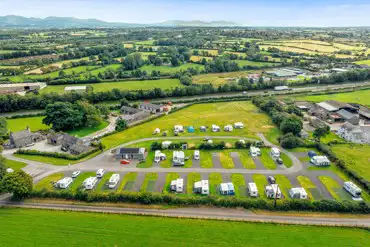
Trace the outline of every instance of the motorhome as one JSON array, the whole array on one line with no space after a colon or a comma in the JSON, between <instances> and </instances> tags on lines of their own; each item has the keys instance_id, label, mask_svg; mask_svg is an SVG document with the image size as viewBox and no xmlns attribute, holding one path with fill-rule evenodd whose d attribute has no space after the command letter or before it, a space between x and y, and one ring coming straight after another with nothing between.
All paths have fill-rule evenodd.
<instances>
[{"instance_id":1,"label":"motorhome","mask_svg":"<svg viewBox=\"0 0 370 247\"><path fill-rule=\"evenodd\" d=\"M229 182L230 183L221 183L219 188L221 196L222 195L234 195L235 193L234 187L233 183Z\"/></svg>"},{"instance_id":2,"label":"motorhome","mask_svg":"<svg viewBox=\"0 0 370 247\"><path fill-rule=\"evenodd\" d=\"M155 153L154 162L159 163L161 161L166 160L166 154L162 153L160 150L156 150Z\"/></svg>"},{"instance_id":3,"label":"motorhome","mask_svg":"<svg viewBox=\"0 0 370 247\"><path fill-rule=\"evenodd\" d=\"M209 195L209 181L207 180L202 180L194 183L193 192L197 194L208 195Z\"/></svg>"},{"instance_id":4,"label":"motorhome","mask_svg":"<svg viewBox=\"0 0 370 247\"><path fill-rule=\"evenodd\" d=\"M200 151L199 150L195 150L194 153L194 159L196 160L200 160Z\"/></svg>"},{"instance_id":5,"label":"motorhome","mask_svg":"<svg viewBox=\"0 0 370 247\"><path fill-rule=\"evenodd\" d=\"M343 188L350 194L352 195L353 199L353 200L357 200L361 198L361 194L362 190L356 185L352 182L348 181L346 182L344 182Z\"/></svg>"},{"instance_id":6,"label":"motorhome","mask_svg":"<svg viewBox=\"0 0 370 247\"><path fill-rule=\"evenodd\" d=\"M171 181L170 190L171 192L182 193L184 189L183 186L184 183L182 178L177 178L179 179L173 180Z\"/></svg>"},{"instance_id":7,"label":"motorhome","mask_svg":"<svg viewBox=\"0 0 370 247\"><path fill-rule=\"evenodd\" d=\"M184 162L185 160L185 155L183 151L173 151L173 165L176 166L182 166L186 163Z\"/></svg>"},{"instance_id":8,"label":"motorhome","mask_svg":"<svg viewBox=\"0 0 370 247\"><path fill-rule=\"evenodd\" d=\"M231 125L227 125L225 126L224 127L224 131L229 132L233 131L233 126Z\"/></svg>"},{"instance_id":9,"label":"motorhome","mask_svg":"<svg viewBox=\"0 0 370 247\"><path fill-rule=\"evenodd\" d=\"M160 133L160 129L158 128L157 128L153 131L153 135L159 134Z\"/></svg>"},{"instance_id":10,"label":"motorhome","mask_svg":"<svg viewBox=\"0 0 370 247\"><path fill-rule=\"evenodd\" d=\"M330 164L330 160L325 156L315 156L311 158L310 163L311 163L316 166L329 166Z\"/></svg>"},{"instance_id":11,"label":"motorhome","mask_svg":"<svg viewBox=\"0 0 370 247\"><path fill-rule=\"evenodd\" d=\"M219 126L213 124L212 127L212 132L220 132L221 130Z\"/></svg>"},{"instance_id":12,"label":"motorhome","mask_svg":"<svg viewBox=\"0 0 370 247\"><path fill-rule=\"evenodd\" d=\"M248 192L251 197L257 197L258 195L258 191L257 187L255 183L248 183Z\"/></svg>"},{"instance_id":13,"label":"motorhome","mask_svg":"<svg viewBox=\"0 0 370 247\"><path fill-rule=\"evenodd\" d=\"M271 155L276 158L279 158L280 156L280 150L278 148L274 147L272 148L271 149Z\"/></svg>"},{"instance_id":14,"label":"motorhome","mask_svg":"<svg viewBox=\"0 0 370 247\"><path fill-rule=\"evenodd\" d=\"M236 129L240 129L244 128L244 124L240 122L238 122L234 124L234 128Z\"/></svg>"},{"instance_id":15,"label":"motorhome","mask_svg":"<svg viewBox=\"0 0 370 247\"><path fill-rule=\"evenodd\" d=\"M102 178L106 171L103 169L98 169L96 173L96 177L98 178Z\"/></svg>"},{"instance_id":16,"label":"motorhome","mask_svg":"<svg viewBox=\"0 0 370 247\"><path fill-rule=\"evenodd\" d=\"M256 157L261 155L261 152L259 148L251 146L250 149L250 154L252 157Z\"/></svg>"},{"instance_id":17,"label":"motorhome","mask_svg":"<svg viewBox=\"0 0 370 247\"><path fill-rule=\"evenodd\" d=\"M92 190L94 188L98 181L97 177L90 177L86 179L85 179L82 185L83 185L83 187L87 190Z\"/></svg>"},{"instance_id":18,"label":"motorhome","mask_svg":"<svg viewBox=\"0 0 370 247\"><path fill-rule=\"evenodd\" d=\"M292 199L307 199L308 197L308 195L304 188L300 187L296 188L292 188L289 190L289 194Z\"/></svg>"},{"instance_id":19,"label":"motorhome","mask_svg":"<svg viewBox=\"0 0 370 247\"><path fill-rule=\"evenodd\" d=\"M56 185L57 185L57 187L61 189L65 189L68 188L73 181L74 180L70 177L66 177L58 181Z\"/></svg>"},{"instance_id":20,"label":"motorhome","mask_svg":"<svg viewBox=\"0 0 370 247\"><path fill-rule=\"evenodd\" d=\"M270 184L265 187L265 193L268 198L275 198L280 199L281 197L281 191L278 185L279 184Z\"/></svg>"},{"instance_id":21,"label":"motorhome","mask_svg":"<svg viewBox=\"0 0 370 247\"><path fill-rule=\"evenodd\" d=\"M116 173L112 175L109 180L108 187L111 189L115 188L118 183L120 179L120 175Z\"/></svg>"}]
</instances>

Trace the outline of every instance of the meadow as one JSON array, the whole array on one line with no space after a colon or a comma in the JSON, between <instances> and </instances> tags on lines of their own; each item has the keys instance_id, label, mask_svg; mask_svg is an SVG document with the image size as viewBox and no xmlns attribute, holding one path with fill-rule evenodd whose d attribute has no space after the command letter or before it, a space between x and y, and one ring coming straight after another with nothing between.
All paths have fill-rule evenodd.
<instances>
[{"instance_id":1,"label":"meadow","mask_svg":"<svg viewBox=\"0 0 370 247\"><path fill-rule=\"evenodd\" d=\"M51 127L42 123L44 116L39 116L35 117L27 117L23 118L7 119L8 127L9 131L15 132L26 129L27 125L31 130L31 131L35 131L48 129Z\"/></svg>"},{"instance_id":2,"label":"meadow","mask_svg":"<svg viewBox=\"0 0 370 247\"><path fill-rule=\"evenodd\" d=\"M271 246L277 243L281 246L298 246L302 247L323 246L329 247L344 246L366 246L370 244L370 232L364 229L352 228L286 225L207 220L156 217L125 215L73 212L21 209L5 209L0 209L0 216L2 220L0 227L0 234L3 246L94 246L98 244L102 246L165 246L176 242L176 246L245 246L246 242L250 246Z\"/></svg>"},{"instance_id":3,"label":"meadow","mask_svg":"<svg viewBox=\"0 0 370 247\"><path fill-rule=\"evenodd\" d=\"M108 82L89 84L79 84L79 86L92 86L94 92L99 92L110 91L115 88L121 90L150 90L155 88L168 89L178 87L183 87L183 86L178 79L160 79L158 80L152 80L130 81L126 81ZM66 86L70 85L50 85L45 88L40 92L44 93L48 93L52 92L63 93Z\"/></svg>"},{"instance_id":4,"label":"meadow","mask_svg":"<svg viewBox=\"0 0 370 247\"><path fill-rule=\"evenodd\" d=\"M204 68L204 66L202 65L191 63L187 63L179 66L174 67L172 66L162 66L146 65L142 66L139 70L143 71L147 71L148 74L152 73L152 71L161 71L159 72L163 75L171 75L177 73L175 72L184 71L188 69L188 68L199 69L199 71L202 71Z\"/></svg>"},{"instance_id":5,"label":"meadow","mask_svg":"<svg viewBox=\"0 0 370 247\"><path fill-rule=\"evenodd\" d=\"M231 82L229 81L233 81L237 78L245 77L249 75L247 74L252 74L257 72L259 71L248 70L250 71L240 71L234 72L218 73L204 74L193 76L193 83L196 84L211 84L216 87Z\"/></svg>"},{"instance_id":6,"label":"meadow","mask_svg":"<svg viewBox=\"0 0 370 247\"><path fill-rule=\"evenodd\" d=\"M272 67L280 64L276 63L266 62L257 62L246 60L235 60L235 61L238 65L242 67L244 66L248 66L263 67Z\"/></svg>"}]
</instances>

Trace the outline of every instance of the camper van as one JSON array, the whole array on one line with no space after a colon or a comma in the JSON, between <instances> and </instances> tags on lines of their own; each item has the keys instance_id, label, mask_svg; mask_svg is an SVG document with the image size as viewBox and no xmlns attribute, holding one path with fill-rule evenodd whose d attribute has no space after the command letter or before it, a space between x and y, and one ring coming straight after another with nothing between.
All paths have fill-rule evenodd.
<instances>
[{"instance_id":1,"label":"camper van","mask_svg":"<svg viewBox=\"0 0 370 247\"><path fill-rule=\"evenodd\" d=\"M212 132L220 132L220 130L221 130L219 126L215 125L212 125Z\"/></svg>"},{"instance_id":2,"label":"camper van","mask_svg":"<svg viewBox=\"0 0 370 247\"><path fill-rule=\"evenodd\" d=\"M193 192L197 194L208 195L209 193L209 181L207 180L202 180L194 183Z\"/></svg>"},{"instance_id":3,"label":"camper van","mask_svg":"<svg viewBox=\"0 0 370 247\"><path fill-rule=\"evenodd\" d=\"M279 158L280 156L280 150L277 148L273 147L272 149L271 147L271 155L276 158Z\"/></svg>"},{"instance_id":4,"label":"camper van","mask_svg":"<svg viewBox=\"0 0 370 247\"><path fill-rule=\"evenodd\" d=\"M277 184L270 184L265 187L265 193L268 199L269 198L275 198L280 199L281 197L281 191Z\"/></svg>"},{"instance_id":5,"label":"camper van","mask_svg":"<svg viewBox=\"0 0 370 247\"><path fill-rule=\"evenodd\" d=\"M225 126L224 127L224 131L229 132L233 131L233 126L231 125L227 125Z\"/></svg>"},{"instance_id":6,"label":"camper van","mask_svg":"<svg viewBox=\"0 0 370 247\"><path fill-rule=\"evenodd\" d=\"M350 194L352 195L354 201L355 200L359 200L357 199L361 198L361 194L362 190L352 182L348 181L346 182L344 182L343 188Z\"/></svg>"},{"instance_id":7,"label":"camper van","mask_svg":"<svg viewBox=\"0 0 370 247\"><path fill-rule=\"evenodd\" d=\"M154 162L159 163L161 161L166 160L166 155L159 150L156 150L155 153Z\"/></svg>"},{"instance_id":8,"label":"camper van","mask_svg":"<svg viewBox=\"0 0 370 247\"><path fill-rule=\"evenodd\" d=\"M74 180L70 177L66 177L60 180L56 183L57 187L61 189L65 189L68 188L73 181Z\"/></svg>"},{"instance_id":9,"label":"camper van","mask_svg":"<svg viewBox=\"0 0 370 247\"><path fill-rule=\"evenodd\" d=\"M238 122L234 124L234 128L236 129L240 129L244 128L244 124L240 122Z\"/></svg>"},{"instance_id":10,"label":"camper van","mask_svg":"<svg viewBox=\"0 0 370 247\"><path fill-rule=\"evenodd\" d=\"M292 199L307 199L308 197L307 193L304 188L300 187L296 188L292 188L289 190L289 194Z\"/></svg>"},{"instance_id":11,"label":"camper van","mask_svg":"<svg viewBox=\"0 0 370 247\"><path fill-rule=\"evenodd\" d=\"M257 197L258 195L258 191L257 187L255 183L248 183L248 192L251 197Z\"/></svg>"},{"instance_id":12,"label":"camper van","mask_svg":"<svg viewBox=\"0 0 370 247\"><path fill-rule=\"evenodd\" d=\"M96 177L98 178L102 178L106 171L103 169L98 169L96 173Z\"/></svg>"},{"instance_id":13,"label":"camper van","mask_svg":"<svg viewBox=\"0 0 370 247\"><path fill-rule=\"evenodd\" d=\"M183 151L173 151L173 165L176 166L181 166L185 165L185 155Z\"/></svg>"},{"instance_id":14,"label":"camper van","mask_svg":"<svg viewBox=\"0 0 370 247\"><path fill-rule=\"evenodd\" d=\"M182 193L183 191L183 179L181 178L177 178L179 179L173 180L171 181L170 190L171 192Z\"/></svg>"},{"instance_id":15,"label":"camper van","mask_svg":"<svg viewBox=\"0 0 370 247\"><path fill-rule=\"evenodd\" d=\"M97 177L90 177L86 179L85 179L82 185L83 185L83 187L87 190L92 190L94 188L98 181Z\"/></svg>"},{"instance_id":16,"label":"camper van","mask_svg":"<svg viewBox=\"0 0 370 247\"><path fill-rule=\"evenodd\" d=\"M160 129L158 128L157 128L153 131L153 135L159 134L160 133Z\"/></svg>"},{"instance_id":17,"label":"camper van","mask_svg":"<svg viewBox=\"0 0 370 247\"><path fill-rule=\"evenodd\" d=\"M200 160L200 151L199 150L195 150L194 153L194 159L196 160Z\"/></svg>"},{"instance_id":18,"label":"camper van","mask_svg":"<svg viewBox=\"0 0 370 247\"><path fill-rule=\"evenodd\" d=\"M175 125L174 127L174 131L178 133L180 133L184 132L184 127L181 125Z\"/></svg>"},{"instance_id":19,"label":"camper van","mask_svg":"<svg viewBox=\"0 0 370 247\"><path fill-rule=\"evenodd\" d=\"M120 175L116 173L117 174L114 174L110 177L108 187L111 189L115 188L118 183L120 179Z\"/></svg>"},{"instance_id":20,"label":"camper van","mask_svg":"<svg viewBox=\"0 0 370 247\"><path fill-rule=\"evenodd\" d=\"M252 157L256 157L261 155L260 149L256 147L251 146L250 149L250 154Z\"/></svg>"}]
</instances>

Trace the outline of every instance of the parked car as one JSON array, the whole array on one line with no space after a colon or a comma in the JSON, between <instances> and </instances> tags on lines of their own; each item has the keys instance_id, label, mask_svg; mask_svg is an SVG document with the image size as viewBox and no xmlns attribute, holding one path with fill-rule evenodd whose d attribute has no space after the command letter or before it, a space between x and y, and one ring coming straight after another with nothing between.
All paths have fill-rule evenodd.
<instances>
[{"instance_id":1,"label":"parked car","mask_svg":"<svg viewBox=\"0 0 370 247\"><path fill-rule=\"evenodd\" d=\"M276 183L276 179L272 176L268 176L268 182L271 184L275 184Z\"/></svg>"},{"instance_id":2,"label":"parked car","mask_svg":"<svg viewBox=\"0 0 370 247\"><path fill-rule=\"evenodd\" d=\"M67 152L69 150L67 148L63 147L61 147L61 149L63 152Z\"/></svg>"},{"instance_id":3,"label":"parked car","mask_svg":"<svg viewBox=\"0 0 370 247\"><path fill-rule=\"evenodd\" d=\"M82 171L74 171L71 176L73 178L75 178L79 176L81 172Z\"/></svg>"},{"instance_id":4,"label":"parked car","mask_svg":"<svg viewBox=\"0 0 370 247\"><path fill-rule=\"evenodd\" d=\"M276 161L277 164L282 165L283 165L283 160L281 158L277 158Z\"/></svg>"},{"instance_id":5,"label":"parked car","mask_svg":"<svg viewBox=\"0 0 370 247\"><path fill-rule=\"evenodd\" d=\"M98 169L96 173L96 177L98 178L102 178L106 171L103 169Z\"/></svg>"}]
</instances>

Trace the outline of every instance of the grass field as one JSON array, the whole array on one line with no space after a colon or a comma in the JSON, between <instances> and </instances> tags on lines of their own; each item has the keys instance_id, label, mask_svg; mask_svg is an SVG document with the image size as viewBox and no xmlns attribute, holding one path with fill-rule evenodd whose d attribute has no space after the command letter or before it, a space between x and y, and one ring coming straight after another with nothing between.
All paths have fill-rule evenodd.
<instances>
[{"instance_id":1,"label":"grass field","mask_svg":"<svg viewBox=\"0 0 370 247\"><path fill-rule=\"evenodd\" d=\"M21 130L25 130L27 127L27 126L32 130L30 131L35 131L49 129L50 127L42 123L44 116L39 116L35 117L27 117L23 118L7 119L7 122L9 131L16 132Z\"/></svg>"},{"instance_id":2,"label":"grass field","mask_svg":"<svg viewBox=\"0 0 370 247\"><path fill-rule=\"evenodd\" d=\"M360 61L353 62L356 64L361 65L369 65L370 67L370 60L362 60Z\"/></svg>"},{"instance_id":3,"label":"grass field","mask_svg":"<svg viewBox=\"0 0 370 247\"><path fill-rule=\"evenodd\" d=\"M216 87L230 82L231 81L235 81L235 79L243 77L245 77L249 74L257 72L255 71L250 70L248 71L240 71L234 72L218 73L204 74L198 75L193 77L193 83L196 84L211 84Z\"/></svg>"},{"instance_id":4,"label":"grass field","mask_svg":"<svg viewBox=\"0 0 370 247\"><path fill-rule=\"evenodd\" d=\"M213 59L213 57L198 56L194 55L190 57L190 61L194 62L198 62L202 60L203 58L207 60L205 61L212 61Z\"/></svg>"},{"instance_id":5,"label":"grass field","mask_svg":"<svg viewBox=\"0 0 370 247\"><path fill-rule=\"evenodd\" d=\"M192 68L196 69L197 67L201 72L204 68L204 66L202 65L190 63L186 63L176 67L170 66L162 66L146 65L141 67L140 70L142 71L146 71L150 74L153 71L161 71L159 72L163 75L171 75L177 73L175 72L184 71L188 69L188 68Z\"/></svg>"},{"instance_id":6,"label":"grass field","mask_svg":"<svg viewBox=\"0 0 370 247\"><path fill-rule=\"evenodd\" d=\"M145 178L142 185L140 189L141 192L153 192L154 187L155 183L156 179L157 181L158 173L146 173Z\"/></svg>"},{"instance_id":7,"label":"grass field","mask_svg":"<svg viewBox=\"0 0 370 247\"><path fill-rule=\"evenodd\" d=\"M64 173L55 173L43 179L37 183L34 187L35 190L39 190L43 189L54 190L53 183L58 181L64 177Z\"/></svg>"},{"instance_id":8,"label":"grass field","mask_svg":"<svg viewBox=\"0 0 370 247\"><path fill-rule=\"evenodd\" d=\"M84 137L91 134L101 130L105 128L110 124L104 120L102 123L97 126L93 127L87 127L75 130L67 131L68 134L79 137Z\"/></svg>"},{"instance_id":9,"label":"grass field","mask_svg":"<svg viewBox=\"0 0 370 247\"><path fill-rule=\"evenodd\" d=\"M270 154L270 150L266 148L262 148L261 150L261 154L260 159L265 167L268 169L276 169L276 164L274 160L272 158Z\"/></svg>"},{"instance_id":10,"label":"grass field","mask_svg":"<svg viewBox=\"0 0 370 247\"><path fill-rule=\"evenodd\" d=\"M238 197L243 197L247 196L247 190L244 176L241 174L232 174L231 177L231 182L233 183L235 191L235 196Z\"/></svg>"},{"instance_id":11,"label":"grass field","mask_svg":"<svg viewBox=\"0 0 370 247\"><path fill-rule=\"evenodd\" d=\"M252 178L257 187L260 199L261 198L267 198L264 192L265 187L268 183L266 178L265 175L257 174L253 174Z\"/></svg>"},{"instance_id":12,"label":"grass field","mask_svg":"<svg viewBox=\"0 0 370 247\"><path fill-rule=\"evenodd\" d=\"M187 189L186 191L188 195L193 195L192 190L193 192L193 187L194 183L200 181L201 179L201 175L199 173L191 172L193 173L188 173L187 178Z\"/></svg>"},{"instance_id":13,"label":"grass field","mask_svg":"<svg viewBox=\"0 0 370 247\"><path fill-rule=\"evenodd\" d=\"M223 182L222 177L220 173L211 173L208 178L209 182L209 187L210 195L220 195L219 191L218 189L220 184Z\"/></svg>"},{"instance_id":14,"label":"grass field","mask_svg":"<svg viewBox=\"0 0 370 247\"><path fill-rule=\"evenodd\" d=\"M180 175L178 173L172 172L171 173L167 173L166 177L166 181L164 186L163 188L163 192L167 193L171 193L170 192L171 181L180 178Z\"/></svg>"},{"instance_id":15,"label":"grass field","mask_svg":"<svg viewBox=\"0 0 370 247\"><path fill-rule=\"evenodd\" d=\"M6 159L4 158L4 163L6 167L7 168L11 168L15 170L19 170L26 166L27 166L27 164L23 162L11 160L10 159ZM0 159L2 159L3 157L0 156Z\"/></svg>"},{"instance_id":16,"label":"grass field","mask_svg":"<svg viewBox=\"0 0 370 247\"><path fill-rule=\"evenodd\" d=\"M314 184L308 177L304 176L297 176L297 179L300 184L305 190L307 193L310 200L313 200L314 198L311 192L311 189L315 189L317 187Z\"/></svg>"},{"instance_id":17,"label":"grass field","mask_svg":"<svg viewBox=\"0 0 370 247\"><path fill-rule=\"evenodd\" d=\"M127 81L109 82L90 84L79 84L79 86L87 86L89 85L93 87L93 92L98 92L111 91L112 89L129 90L150 90L155 88L168 89L178 87L183 87L183 86L178 79L160 79L158 80L153 80L131 81ZM69 85L58 85L52 86L48 86L40 92L44 93L48 93L52 92L63 93L65 88L65 87Z\"/></svg>"},{"instance_id":18,"label":"grass field","mask_svg":"<svg viewBox=\"0 0 370 247\"><path fill-rule=\"evenodd\" d=\"M293 188L292 187L292 186L289 179L286 176L282 175L276 175L275 178L276 178L276 182L279 186L279 188L283 194L285 199L289 199L290 198L289 193L289 189Z\"/></svg>"},{"instance_id":19,"label":"grass field","mask_svg":"<svg viewBox=\"0 0 370 247\"><path fill-rule=\"evenodd\" d=\"M339 195L335 192L335 189L339 189L340 187L340 186L336 181L331 178L327 176L319 176L319 180L324 184L326 188L330 193L333 198L337 200L339 200L341 199Z\"/></svg>"},{"instance_id":20,"label":"grass field","mask_svg":"<svg viewBox=\"0 0 370 247\"><path fill-rule=\"evenodd\" d=\"M2 223L0 227L0 235L3 246L55 246L96 246L98 242L102 246L166 246L174 243L178 246L246 246L246 242L250 246L257 247L278 245L283 246L296 246L303 247L322 246L331 247L344 246L349 247L366 246L370 245L370 232L364 229L352 228L285 225L262 223L254 223L174 218L169 218L123 215L91 213L70 212L24 209L16 209L2 208L0 212Z\"/></svg>"},{"instance_id":21,"label":"grass field","mask_svg":"<svg viewBox=\"0 0 370 247\"><path fill-rule=\"evenodd\" d=\"M127 191L132 189L137 176L137 172L127 172L129 173L125 174L123 178L121 178L121 183L118 187L118 190L116 191Z\"/></svg>"},{"instance_id":22,"label":"grass field","mask_svg":"<svg viewBox=\"0 0 370 247\"><path fill-rule=\"evenodd\" d=\"M370 99L369 94L370 96L370 90L360 90L358 91L351 92L332 94L317 95L307 96L301 96L297 99L304 101L309 101L320 102L326 100L334 100L351 103L355 103L370 106Z\"/></svg>"},{"instance_id":23,"label":"grass field","mask_svg":"<svg viewBox=\"0 0 370 247\"><path fill-rule=\"evenodd\" d=\"M186 136L230 136L228 135L251 137L257 138L256 133L260 132L265 133L275 128L268 116L260 112L257 107L250 102L227 102L223 103L216 103L200 104L194 105L164 117L128 129L122 132L108 136L102 139L103 144L105 144L107 148L113 147L129 141L152 136L152 133L155 128L159 127L162 131L169 130L169 136L173 135L172 129L174 125L179 124L186 126L193 125L196 129L195 133L186 133L180 134ZM222 127L227 124L232 124L239 121L243 121L246 127L243 129L236 129L231 133L222 131L215 133L209 131L205 132L200 132L198 127L202 125L209 126L216 124Z\"/></svg>"},{"instance_id":24,"label":"grass field","mask_svg":"<svg viewBox=\"0 0 370 247\"><path fill-rule=\"evenodd\" d=\"M246 169L255 169L256 167L256 166L248 152L248 150L240 150L238 153L241 161L243 165Z\"/></svg>"},{"instance_id":25,"label":"grass field","mask_svg":"<svg viewBox=\"0 0 370 247\"><path fill-rule=\"evenodd\" d=\"M248 66L263 67L272 67L277 65L279 64L268 62L257 62L245 60L235 60L235 61L238 65L242 67L244 66Z\"/></svg>"}]
</instances>

